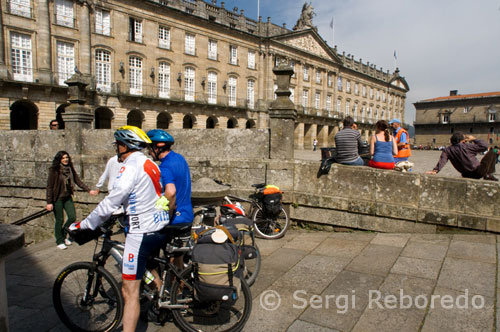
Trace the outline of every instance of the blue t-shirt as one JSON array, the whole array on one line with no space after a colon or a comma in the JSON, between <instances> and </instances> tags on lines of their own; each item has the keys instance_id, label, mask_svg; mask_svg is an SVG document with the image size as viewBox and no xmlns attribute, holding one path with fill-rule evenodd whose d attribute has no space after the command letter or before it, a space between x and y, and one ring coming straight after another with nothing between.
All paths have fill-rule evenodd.
<instances>
[{"instance_id":1,"label":"blue t-shirt","mask_svg":"<svg viewBox=\"0 0 500 332\"><path fill-rule=\"evenodd\" d=\"M194 217L191 201L191 180L189 167L183 156L171 150L161 161L161 163L159 167L161 172L161 182L163 190L168 183L173 183L176 188L176 212L173 217L171 224L188 223L192 222Z\"/></svg>"},{"instance_id":2,"label":"blue t-shirt","mask_svg":"<svg viewBox=\"0 0 500 332\"><path fill-rule=\"evenodd\" d=\"M393 153L392 155L393 147L393 140L392 136L389 142L383 141L379 141L377 137L378 136L375 136L376 140L375 145L375 149L374 154L372 160L376 162L394 163L392 162L394 162Z\"/></svg>"}]
</instances>

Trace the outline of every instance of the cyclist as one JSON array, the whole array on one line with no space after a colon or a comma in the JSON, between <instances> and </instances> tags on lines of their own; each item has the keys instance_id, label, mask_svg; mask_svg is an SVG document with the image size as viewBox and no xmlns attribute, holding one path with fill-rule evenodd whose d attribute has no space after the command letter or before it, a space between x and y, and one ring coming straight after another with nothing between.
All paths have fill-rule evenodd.
<instances>
[{"instance_id":1,"label":"cyclist","mask_svg":"<svg viewBox=\"0 0 500 332\"><path fill-rule=\"evenodd\" d=\"M123 204L128 218L128 232L126 237L122 268L122 276L123 282L122 291L125 302L123 320L123 332L135 331L140 312L139 292L141 280L145 272L147 259L152 253L157 252L166 239L166 233L163 229L169 222L170 218L166 210L159 210L155 208L156 202L161 196L160 172L158 166L144 155L141 150L147 147L151 142L147 135L139 128L134 126L122 126L114 133L117 156L122 165L114 184L114 188L84 220L79 223L72 224L69 230L82 229L94 229L110 218L111 214Z\"/></svg>"}]
</instances>

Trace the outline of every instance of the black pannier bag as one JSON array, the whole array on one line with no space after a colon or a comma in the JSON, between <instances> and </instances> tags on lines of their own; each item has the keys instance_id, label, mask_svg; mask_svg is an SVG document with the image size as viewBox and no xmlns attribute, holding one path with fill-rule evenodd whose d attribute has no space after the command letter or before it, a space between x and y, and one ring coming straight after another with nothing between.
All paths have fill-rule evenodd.
<instances>
[{"instance_id":1,"label":"black pannier bag","mask_svg":"<svg viewBox=\"0 0 500 332\"><path fill-rule=\"evenodd\" d=\"M271 194L263 195L262 201L263 205L264 214L268 217L270 218L274 218L278 217L281 212L282 205L281 202L282 198L282 194L280 193L275 193Z\"/></svg>"},{"instance_id":2,"label":"black pannier bag","mask_svg":"<svg viewBox=\"0 0 500 332\"><path fill-rule=\"evenodd\" d=\"M244 217L239 217L235 218L229 218L224 220L224 226L232 226L236 228L240 232L241 236L241 240L240 245L244 259L252 259L256 258L257 254L255 244L254 225L252 220Z\"/></svg>"},{"instance_id":3,"label":"black pannier bag","mask_svg":"<svg viewBox=\"0 0 500 332\"><path fill-rule=\"evenodd\" d=\"M240 278L242 277L240 257L241 255L241 250L234 238L240 241L238 229L230 227L216 226L218 227L203 230L195 237L196 243L193 248L191 257L194 268L195 281L194 279L195 296L198 301L203 302L220 301L230 303L234 303L238 298L240 287ZM218 229L227 234L227 240L223 243L216 243L212 241L212 234ZM235 236L231 235L235 232Z\"/></svg>"}]
</instances>

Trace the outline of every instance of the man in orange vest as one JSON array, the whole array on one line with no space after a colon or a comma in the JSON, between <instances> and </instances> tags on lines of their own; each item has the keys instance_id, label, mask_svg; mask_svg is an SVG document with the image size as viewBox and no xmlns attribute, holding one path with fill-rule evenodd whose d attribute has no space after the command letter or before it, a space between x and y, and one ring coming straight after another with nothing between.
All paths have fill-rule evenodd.
<instances>
[{"instance_id":1,"label":"man in orange vest","mask_svg":"<svg viewBox=\"0 0 500 332\"><path fill-rule=\"evenodd\" d=\"M402 161L407 161L409 156L411 156L411 153L409 141L409 134L405 129L401 127L401 121L395 118L389 122L394 130L394 137L395 137L398 149L398 154L394 157L395 163Z\"/></svg>"}]
</instances>

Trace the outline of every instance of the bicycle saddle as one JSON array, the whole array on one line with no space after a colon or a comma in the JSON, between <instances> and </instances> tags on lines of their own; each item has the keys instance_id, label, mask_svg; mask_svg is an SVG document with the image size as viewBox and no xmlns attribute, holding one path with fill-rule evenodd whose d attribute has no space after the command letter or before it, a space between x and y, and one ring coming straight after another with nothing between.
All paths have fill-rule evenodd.
<instances>
[{"instance_id":1,"label":"bicycle saddle","mask_svg":"<svg viewBox=\"0 0 500 332\"><path fill-rule=\"evenodd\" d=\"M251 186L256 188L258 189L262 188L266 186L266 183L261 183L257 184L252 184Z\"/></svg>"}]
</instances>

